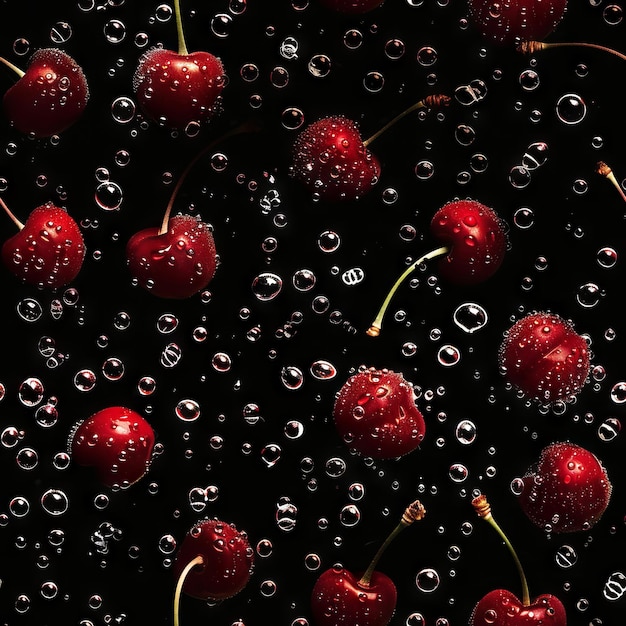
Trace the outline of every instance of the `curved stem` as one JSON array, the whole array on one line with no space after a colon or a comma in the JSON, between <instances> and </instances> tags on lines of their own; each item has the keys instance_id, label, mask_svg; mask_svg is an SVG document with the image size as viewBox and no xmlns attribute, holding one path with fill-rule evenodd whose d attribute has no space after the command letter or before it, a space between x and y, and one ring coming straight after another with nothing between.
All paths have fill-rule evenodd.
<instances>
[{"instance_id":1,"label":"curved stem","mask_svg":"<svg viewBox=\"0 0 626 626\"><path fill-rule=\"evenodd\" d=\"M6 59L2 57L0 57L0 62L12 70L17 74L20 79L24 76L25 72L12 63Z\"/></svg>"},{"instance_id":2,"label":"curved stem","mask_svg":"<svg viewBox=\"0 0 626 626\"><path fill-rule=\"evenodd\" d=\"M613 55L623 60L626 60L626 55L623 54L615 50L602 45L584 42L559 42L547 43L531 40L520 43L517 49L523 53L530 54L552 48L569 47L584 47L599 50Z\"/></svg>"},{"instance_id":3,"label":"curved stem","mask_svg":"<svg viewBox=\"0 0 626 626\"><path fill-rule=\"evenodd\" d=\"M188 55L188 50L186 44L183 27L181 11L180 4L180 0L174 0L175 14L178 42L178 54L183 55Z\"/></svg>"},{"instance_id":4,"label":"curved stem","mask_svg":"<svg viewBox=\"0 0 626 626\"><path fill-rule=\"evenodd\" d=\"M378 131L363 142L363 145L366 147L375 140L397 122L404 117L414 111L423 108L435 108L443 106L447 106L450 102L450 97L443 95L431 95L415 103L395 117Z\"/></svg>"},{"instance_id":5,"label":"curved stem","mask_svg":"<svg viewBox=\"0 0 626 626\"><path fill-rule=\"evenodd\" d=\"M204 564L203 556L199 555L188 563L182 571L178 579L175 590L174 601L174 613L173 620L174 626L179 626L179 613L180 599L184 583L189 573L195 566Z\"/></svg>"},{"instance_id":6,"label":"curved stem","mask_svg":"<svg viewBox=\"0 0 626 626\"><path fill-rule=\"evenodd\" d=\"M416 521L422 520L426 513L425 509L419 500L414 500L405 510L400 521L388 536L375 555L367 569L359 580L358 585L362 587L369 587L371 583L371 579L377 564L380 558L387 547L402 530Z\"/></svg>"},{"instance_id":7,"label":"curved stem","mask_svg":"<svg viewBox=\"0 0 626 626\"><path fill-rule=\"evenodd\" d=\"M2 198L0 198L0 205L11 219L16 225L17 226L20 231L24 228L24 224L16 217L8 207Z\"/></svg>"},{"instance_id":8,"label":"curved stem","mask_svg":"<svg viewBox=\"0 0 626 626\"><path fill-rule=\"evenodd\" d=\"M604 162L601 161L597 163L596 171L599 174L606 177L616 188L620 194L622 199L626 202L626 194L617 180L610 167Z\"/></svg>"},{"instance_id":9,"label":"curved stem","mask_svg":"<svg viewBox=\"0 0 626 626\"><path fill-rule=\"evenodd\" d=\"M447 254L451 249L446 246L436 249L424 255L411 264L398 278L388 293L376 317L367 331L367 335L374 337L378 336L382 327L382 321L389 305L398 288L408 275L409 275L420 265L424 262L433 258Z\"/></svg>"},{"instance_id":10,"label":"curved stem","mask_svg":"<svg viewBox=\"0 0 626 626\"><path fill-rule=\"evenodd\" d=\"M158 234L161 235L168 231L169 220L174 203L178 193L184 181L192 168L202 157L219 143L224 140L232 136L249 131L257 130L257 127L251 122L244 122L244 123L232 129L223 135L211 142L200 151L188 164L180 176L173 190L166 208L162 222Z\"/></svg>"},{"instance_id":11,"label":"curved stem","mask_svg":"<svg viewBox=\"0 0 626 626\"><path fill-rule=\"evenodd\" d=\"M479 516L490 524L496 531L502 539L513 557L520 577L522 588L522 602L524 606L530 606L530 596L527 581L520 561L512 545L504 533L491 514L491 508L485 495L481 494L472 500L472 505Z\"/></svg>"}]
</instances>

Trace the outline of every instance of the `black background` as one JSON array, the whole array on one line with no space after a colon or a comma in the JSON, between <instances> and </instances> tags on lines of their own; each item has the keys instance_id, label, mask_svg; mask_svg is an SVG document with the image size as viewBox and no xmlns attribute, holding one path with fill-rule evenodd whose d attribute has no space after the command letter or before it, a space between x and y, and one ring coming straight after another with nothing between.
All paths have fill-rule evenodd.
<instances>
[{"instance_id":1,"label":"black background","mask_svg":"<svg viewBox=\"0 0 626 626\"><path fill-rule=\"evenodd\" d=\"M624 203L615 188L594 169L604 159L623 180L623 61L599 51L571 48L545 51L532 58L486 41L470 21L465 2L389 0L366 16L348 17L304 1L182 3L188 49L205 49L222 58L229 79L221 113L192 138L160 128L136 114L127 124L117 121L111 110L116 97L132 97L132 75L141 52L154 44L177 48L174 18L163 20L163 2L44 3L4 1L0 5L0 54L23 68L34 49L58 45L83 65L92 95L85 115L56 141L28 139L5 123L1 126L0 171L3 198L21 220L47 199L65 206L82 226L89 253L71 291L44 292L22 285L3 269L0 429L17 428L20 440L0 443L0 615L3 624L169 624L175 583L160 539L170 534L179 543L196 520L215 515L247 531L253 546L270 541L270 555L259 545L253 578L241 594L216 606L183 597L180 624L291 624L310 619L309 596L316 577L335 562L362 570L412 499L421 498L428 516L394 540L378 566L397 584L399 599L393 624L441 626L465 624L479 597L499 586L520 594L514 563L493 531L475 517L470 502L474 493L485 491L525 566L532 594L555 593L565 604L570 625L619 625L625 600L609 601L602 594L608 576L625 568L623 434L604 442L597 432L606 418L622 419L622 406L611 399L612 386L624 380ZM372 144L384 170L375 190L359 201L341 204L317 203L288 173L295 132L282 124L286 108L301 109L305 125L323 115L344 114L358 121L365 137L430 92L449 94L476 79L487 85L486 98L467 107L454 100L445 112L407 117ZM124 244L137 229L158 225L178 175L209 142L246 119L257 121L258 132L233 138L215 149L229 157L225 171L214 171L209 154L192 169L177 199L177 210L194 210L213 225L221 264L207 294L184 301L161 301L133 285L124 260ZM596 370L576 402L561 410L542 410L509 390L498 369L497 352L503 333L521 314L548 309L570 319L589 338ZM408 262L436 246L427 229L434 211L455 197L471 197L493 207L509 224L510 249L501 270L486 283L467 289L437 281L434 266L416 273L420 283L398 291L379 339L364 335L389 287ZM334 430L331 414L335 393L359 365L394 368L414 383L428 426L422 448L399 460L371 462L349 452ZM525 518L509 488L549 442L568 439L598 454L613 481L612 502L600 522L588 533L548 537ZM57 468L54 456L66 452L71 426L98 410L118 403L142 412L155 428L160 452L146 477L126 491L108 492L85 467ZM573 2L550 41L589 41L617 47L624 41L624 25L606 23L606 2ZM548 144L548 158L522 190L512 186L508 176L534 141ZM488 325L472 335L453 323L453 311L463 302L479 302L489 314ZM556 101L565 93L579 94L588 109L582 122L568 126L556 116ZM283 278L282 291L270 302L257 300L250 285L265 270ZM103 210L94 198L106 172L124 193L118 210ZM39 503L47 489L63 490L69 499L68 511L53 517ZM18 396L21 383L38 377L46 388L38 406L26 406ZM296 527L286 532L276 523L277 506L287 500L297 507ZM179 420L174 408L184 398L198 401L202 413L194 423ZM189 491L214 485L218 495L199 512L190 505ZM52 398L57 402L58 421L46 429L37 422L35 411ZM98 553L92 537L105 522L117 530L106 555ZM305 383L296 391L283 386L280 372L291 365L302 369ZM332 70L325 78L314 77L306 66L316 53L329 56ZM478 432L472 445L461 445L454 433L462 419L473 420ZM319 359L330 361L338 372L333 379L317 381L308 370ZM415 586L418 571L436 569L441 582L431 593ZM124 377L112 382L102 374L103 362L113 356L125 363ZM183 355L176 368L163 368L159 355L170 342L178 345ZM457 366L442 367L436 353L449 343L463 354ZM312 291L297 291L292 276L305 267L318 279ZM39 320L27 322L17 312L26 299L35 299L43 309ZM98 378L91 392L78 391L73 376L87 368ZM337 252L322 252L317 239L327 229L342 238ZM60 364L53 368L39 348L41 337L52 337ZM600 289L596 305L583 307L576 298L588 282ZM579 556L572 568L560 568L554 556L566 544ZM340 523L340 510L355 503L362 517L353 528ZM371 70L383 74L384 88L371 94L362 82ZM394 61L385 54L385 43L395 38L405 43L405 55ZM597 263L602 247L614 247L619 259L610 270ZM179 326L169 335L158 331L157 321L163 313L177 317ZM218 373L210 362L219 351L231 355L232 369ZM538 88L526 91L519 76L531 67L541 78ZM60 21L71 26L71 37L55 45L50 34ZM366 274L360 285L345 285L341 274L357 266ZM468 147L455 139L459 124L473 127L476 138ZM435 166L430 180L417 179L414 165L425 158ZM438 52L434 65L420 66L416 53L426 45ZM113 19L123 23L126 37L116 43L106 39ZM144 375L156 379L156 392L145 398L136 388ZM298 41L297 57L286 59L279 49L288 36ZM448 472L455 462L467 466L468 478L456 484ZM361 31L363 43L353 51L343 41L349 29ZM280 459L269 467L262 450L272 443L281 447ZM31 470L19 466L26 447L37 451L38 461ZM289 420L301 421L305 434L292 440L284 432ZM28 499L30 512L19 518L10 504L16 496ZM526 206L534 215L531 226L516 225L515 213ZM252 425L243 418L246 404L258 404L260 419ZM258 79L245 81L240 71L248 62L258 66ZM348 488L355 482L365 486L365 497L352 503ZM290 75L285 87L271 82L276 66ZM343 458L345 473L331 476L328 460ZM476 153L488 158L485 172L471 171ZM211 28L219 14L229 17L221 37ZM327 311L314 311L316 296L329 298ZM4 239L15 232L8 217L0 225ZM277 194L279 205L262 210L267 194ZM399 236L408 223L417 234L410 242ZM43 597L47 581L59 587L54 598ZM308 554L319 555L319 569L306 568ZM115 162L123 149L131 156L127 166ZM384 202L389 187L398 193L394 204ZM193 338L198 326L207 329L204 342ZM57 320L50 311L60 301L63 315ZM402 350L408 342L418 348L411 357ZM5 90L15 77L2 70ZM452 545L461 549L458 560L448 556ZM119 326L120 313L131 321L127 329ZM268 252L266 238L278 241Z\"/></svg>"}]
</instances>

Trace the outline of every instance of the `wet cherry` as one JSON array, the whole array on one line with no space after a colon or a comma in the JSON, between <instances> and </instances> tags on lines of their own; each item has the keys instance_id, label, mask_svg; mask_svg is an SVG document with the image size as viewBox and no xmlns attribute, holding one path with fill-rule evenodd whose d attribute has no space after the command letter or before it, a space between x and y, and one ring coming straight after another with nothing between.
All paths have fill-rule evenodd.
<instances>
[{"instance_id":1,"label":"wet cherry","mask_svg":"<svg viewBox=\"0 0 626 626\"><path fill-rule=\"evenodd\" d=\"M186 535L175 558L173 569L177 581L174 599L174 625L178 626L180 597L182 592L199 600L223 600L238 594L247 584L254 568L254 553L245 532L237 529L234 524L213 518L202 520L194 525Z\"/></svg>"},{"instance_id":2,"label":"wet cherry","mask_svg":"<svg viewBox=\"0 0 626 626\"><path fill-rule=\"evenodd\" d=\"M499 351L499 359L502 371L508 380L527 397L548 404L558 401L567 401L580 392L586 382L590 367L590 358L588 345L585 339L575 331L572 323L555 314L547 312L539 312L530 314L519 320L506 332Z\"/></svg>"},{"instance_id":3,"label":"wet cherry","mask_svg":"<svg viewBox=\"0 0 626 626\"><path fill-rule=\"evenodd\" d=\"M367 334L374 337L380 334L383 318L390 303L398 288L410 274L428 260L441 257L438 264L439 274L450 283L461 285L472 285L487 280L499 269L503 261L507 246L507 238L505 224L492 209L477 201L468 199L448 202L439 209L432 218L430 226L432 235L444 245L420 257L405 270L396 281L387 295Z\"/></svg>"},{"instance_id":4,"label":"wet cherry","mask_svg":"<svg viewBox=\"0 0 626 626\"><path fill-rule=\"evenodd\" d=\"M219 108L221 94L226 82L225 72L221 60L209 52L201 51L189 53L185 41L179 0L174 1L178 39L178 50L174 51L158 47L152 48L142 55L134 75L133 86L138 102L146 115L161 125L178 129L187 129L192 122L198 124L213 117Z\"/></svg>"},{"instance_id":5,"label":"wet cherry","mask_svg":"<svg viewBox=\"0 0 626 626\"><path fill-rule=\"evenodd\" d=\"M292 175L306 186L315 198L331 202L356 200L370 191L378 181L381 171L380 161L369 149L370 144L400 119L414 110L437 108L448 105L450 100L446 95L429 96L413 105L393 119L375 134L366 140L362 139L358 125L355 121L339 115L321 118L308 126L297 136L293 146Z\"/></svg>"},{"instance_id":6,"label":"wet cherry","mask_svg":"<svg viewBox=\"0 0 626 626\"><path fill-rule=\"evenodd\" d=\"M519 494L519 500L522 510L533 523L548 532L561 533L588 530L598 522L609 504L612 488L606 471L597 457L589 450L568 442L561 442L548 445L542 450L538 463L527 471L521 480L522 488Z\"/></svg>"},{"instance_id":7,"label":"wet cherry","mask_svg":"<svg viewBox=\"0 0 626 626\"><path fill-rule=\"evenodd\" d=\"M400 374L387 369L377 369L370 367L350 377L344 384L338 394L334 405L333 414L336 427L344 442L351 448L366 456L379 459L400 457L416 449L424 439L426 427L423 417L415 403L416 398L412 385Z\"/></svg>"},{"instance_id":8,"label":"wet cherry","mask_svg":"<svg viewBox=\"0 0 626 626\"><path fill-rule=\"evenodd\" d=\"M9 271L26 283L42 288L54 289L66 285L75 279L81 269L86 251L82 234L77 224L67 211L50 202L33 209L25 223L20 222L9 209L4 201L0 198L0 205L16 225L20 231L4 242L1 253L3 262Z\"/></svg>"},{"instance_id":9,"label":"wet cherry","mask_svg":"<svg viewBox=\"0 0 626 626\"><path fill-rule=\"evenodd\" d=\"M360 626L386 626L390 621L396 609L397 597L397 589L390 577L375 569L386 548L401 531L416 521L422 520L426 512L420 501L416 500L406 508L399 523L388 536L376 554L365 572L358 575L338 564L323 572L316 581L311 594L311 609L315 626L345 626L356 623Z\"/></svg>"},{"instance_id":10,"label":"wet cherry","mask_svg":"<svg viewBox=\"0 0 626 626\"><path fill-rule=\"evenodd\" d=\"M519 574L522 586L522 600L506 589L496 589L489 592L475 605L470 618L469 626L566 626L567 620L565 609L561 601L555 596L551 594L542 594L536 597L531 602L527 580L520 561L512 545L492 515L490 506L485 496L481 494L472 500L472 505L479 516L490 524L497 532L506 545L514 560Z\"/></svg>"},{"instance_id":11,"label":"wet cherry","mask_svg":"<svg viewBox=\"0 0 626 626\"><path fill-rule=\"evenodd\" d=\"M3 100L4 111L11 124L22 133L40 138L50 137L65 130L77 121L86 107L89 97L89 91L85 75L75 60L63 51L53 48L45 48L35 51L25 72L0 56L0 61L13 70L19 77L16 83L6 91Z\"/></svg>"},{"instance_id":12,"label":"wet cherry","mask_svg":"<svg viewBox=\"0 0 626 626\"><path fill-rule=\"evenodd\" d=\"M146 474L152 461L155 438L153 427L138 413L123 406L113 406L98 411L74 428L70 437L69 447L72 458L78 465L94 468L100 481L108 487L126 488L137 482Z\"/></svg>"},{"instance_id":13,"label":"wet cherry","mask_svg":"<svg viewBox=\"0 0 626 626\"><path fill-rule=\"evenodd\" d=\"M482 35L498 44L509 44L521 39L543 39L553 32L564 16L567 5L567 0L510 0L499 2L491 0L468 0L470 17L480 30Z\"/></svg>"}]
</instances>

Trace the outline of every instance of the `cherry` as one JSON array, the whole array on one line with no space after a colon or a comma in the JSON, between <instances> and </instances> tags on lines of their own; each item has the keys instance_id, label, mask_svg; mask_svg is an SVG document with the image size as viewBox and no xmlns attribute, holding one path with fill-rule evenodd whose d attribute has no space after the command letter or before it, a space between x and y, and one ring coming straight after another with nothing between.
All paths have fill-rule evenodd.
<instances>
[{"instance_id":1,"label":"cherry","mask_svg":"<svg viewBox=\"0 0 626 626\"><path fill-rule=\"evenodd\" d=\"M11 123L19 132L39 138L49 137L65 130L77 121L86 107L89 97L89 90L85 76L81 68L74 59L64 52L54 48L44 48L36 51L32 56L25 72L0 56L0 61L15 72L19 77L16 83L6 91L3 100L4 112Z\"/></svg>"},{"instance_id":2,"label":"cherry","mask_svg":"<svg viewBox=\"0 0 626 626\"><path fill-rule=\"evenodd\" d=\"M384 0L319 0L320 4L330 9L347 14L360 14L368 12L378 7L383 4Z\"/></svg>"},{"instance_id":3,"label":"cherry","mask_svg":"<svg viewBox=\"0 0 626 626\"><path fill-rule=\"evenodd\" d=\"M355 200L369 192L378 181L381 171L380 161L369 149L369 145L389 128L406 115L415 110L425 108L431 109L449 105L450 98L442 95L433 95L419 101L394 118L376 133L363 141L357 122L340 115L324 117L308 125L297 137L293 146L293 158L290 173L307 187L315 198L333 202Z\"/></svg>"},{"instance_id":4,"label":"cherry","mask_svg":"<svg viewBox=\"0 0 626 626\"><path fill-rule=\"evenodd\" d=\"M227 523L216 518L202 520L195 524L186 535L174 561L173 570L177 580L174 601L174 626L178 626L180 597L182 592L197 599L204 600L223 600L238 594L247 584L254 568L254 553L249 543L246 533L237 529L233 524Z\"/></svg>"},{"instance_id":5,"label":"cherry","mask_svg":"<svg viewBox=\"0 0 626 626\"><path fill-rule=\"evenodd\" d=\"M607 178L617 190L622 200L626 202L626 194L623 189L621 185L617 180L612 170L605 162L599 161L596 167L596 171L598 174Z\"/></svg>"},{"instance_id":6,"label":"cherry","mask_svg":"<svg viewBox=\"0 0 626 626\"><path fill-rule=\"evenodd\" d=\"M74 428L70 437L70 450L73 460L81 466L94 467L101 482L109 487L127 488L141 479L147 472L151 463L155 439L155 434L150 424L137 412L121 406L112 406L96 412Z\"/></svg>"},{"instance_id":7,"label":"cherry","mask_svg":"<svg viewBox=\"0 0 626 626\"><path fill-rule=\"evenodd\" d=\"M470 17L480 30L482 35L498 44L504 45L512 43L520 39L543 39L553 32L564 16L567 5L567 0L510 0L495 2L491 0L468 0Z\"/></svg>"},{"instance_id":8,"label":"cherry","mask_svg":"<svg viewBox=\"0 0 626 626\"><path fill-rule=\"evenodd\" d=\"M78 274L82 266L86 251L83 237L77 224L65 209L55 206L51 201L34 209L25 223L21 223L9 209L4 201L0 198L0 205L16 225L20 231L4 242L1 252L3 262L9 271L26 283L42 288L58 288L71 282Z\"/></svg>"},{"instance_id":9,"label":"cherry","mask_svg":"<svg viewBox=\"0 0 626 626\"><path fill-rule=\"evenodd\" d=\"M174 1L178 41L178 51L155 47L143 54L134 75L133 86L138 101L144 113L161 125L177 129L186 129L191 124L199 124L214 116L219 108L221 94L226 83L226 78L222 62L214 55L204 51L188 52L184 34L179 0Z\"/></svg>"},{"instance_id":10,"label":"cherry","mask_svg":"<svg viewBox=\"0 0 626 626\"><path fill-rule=\"evenodd\" d=\"M211 226L193 215L171 215L176 197L187 175L198 160L219 142L231 136L254 129L251 124L244 123L211 142L192 159L181 175L171 195L160 227L149 227L134 234L126 244L126 259L131 274L140 286L159 297L173 299L183 299L191 297L206 287L212 279L217 269L218 257Z\"/></svg>"},{"instance_id":11,"label":"cherry","mask_svg":"<svg viewBox=\"0 0 626 626\"><path fill-rule=\"evenodd\" d=\"M547 312L531 313L519 320L507 331L499 350L499 359L501 370L508 380L522 393L529 398L549 404L559 401L568 401L580 392L586 382L590 367L590 357L587 342L582 336L576 333L572 323L555 314Z\"/></svg>"},{"instance_id":12,"label":"cherry","mask_svg":"<svg viewBox=\"0 0 626 626\"><path fill-rule=\"evenodd\" d=\"M387 575L375 569L386 548L401 531L416 521L422 520L426 512L420 501L416 500L406 508L400 521L381 546L365 572L358 575L338 564L323 572L316 581L311 594L311 608L315 626L335 626L353 624L361 626L386 626L390 621L395 611L397 600L397 591L394 583Z\"/></svg>"},{"instance_id":13,"label":"cherry","mask_svg":"<svg viewBox=\"0 0 626 626\"><path fill-rule=\"evenodd\" d=\"M390 303L398 288L409 275L426 261L440 256L438 267L439 274L451 283L459 285L472 285L487 280L498 270L503 261L507 245L507 238L505 224L492 209L481 203L474 200L454 200L443 205L434 215L430 224L431 234L445 245L434 250L420 257L405 270L396 281L387 295L373 323L367 331L368 335L375 337L380 334L383 318Z\"/></svg>"},{"instance_id":14,"label":"cherry","mask_svg":"<svg viewBox=\"0 0 626 626\"><path fill-rule=\"evenodd\" d=\"M612 487L604 467L593 453L577 445L567 442L550 444L542 450L538 463L534 467L530 468L521 480L521 490L519 500L522 510L533 523L547 532L560 533L588 530L600 519L609 504Z\"/></svg>"},{"instance_id":15,"label":"cherry","mask_svg":"<svg viewBox=\"0 0 626 626\"><path fill-rule=\"evenodd\" d=\"M474 606L468 626L566 626L567 620L565 609L561 601L552 594L541 594L531 601L527 581L520 561L512 545L492 515L490 506L485 496L481 494L472 500L472 505L479 516L490 524L497 532L506 545L514 560L521 580L523 596L521 600L510 591L503 589L496 589L488 593Z\"/></svg>"},{"instance_id":16,"label":"cherry","mask_svg":"<svg viewBox=\"0 0 626 626\"><path fill-rule=\"evenodd\" d=\"M336 427L345 443L365 456L381 459L400 457L416 449L423 440L425 433L425 423L422 415L415 404L415 395L412 385L400 374L387 369L370 368L362 370L348 379L339 391L334 405L333 414Z\"/></svg>"}]
</instances>

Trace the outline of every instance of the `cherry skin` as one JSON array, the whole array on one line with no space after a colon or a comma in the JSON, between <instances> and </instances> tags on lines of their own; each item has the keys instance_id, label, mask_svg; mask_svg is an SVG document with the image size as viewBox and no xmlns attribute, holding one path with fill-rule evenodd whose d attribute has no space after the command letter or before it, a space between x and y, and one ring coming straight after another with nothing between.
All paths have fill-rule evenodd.
<instances>
[{"instance_id":1,"label":"cherry skin","mask_svg":"<svg viewBox=\"0 0 626 626\"><path fill-rule=\"evenodd\" d=\"M524 605L516 595L506 589L495 589L484 596L476 605L471 615L470 626L566 626L567 620L565 609L561 601L552 594L543 594L537 597L529 605Z\"/></svg>"},{"instance_id":2,"label":"cherry skin","mask_svg":"<svg viewBox=\"0 0 626 626\"><path fill-rule=\"evenodd\" d=\"M554 31L564 16L567 5L567 0L509 0L495 3L491 0L468 0L470 17L480 30L481 34L497 44L507 45L523 39L542 40Z\"/></svg>"},{"instance_id":3,"label":"cherry skin","mask_svg":"<svg viewBox=\"0 0 626 626\"><path fill-rule=\"evenodd\" d=\"M334 404L333 413L336 428L346 444L365 456L380 459L396 458L404 455L416 449L425 437L425 420L415 404L415 395L412 385L400 374L387 369L376 369L371 367L350 377L341 388Z\"/></svg>"},{"instance_id":4,"label":"cherry skin","mask_svg":"<svg viewBox=\"0 0 626 626\"><path fill-rule=\"evenodd\" d=\"M0 203L19 228L19 232L4 242L1 252L3 263L12 273L26 283L42 288L54 289L66 285L75 279L81 269L86 251L82 234L77 224L67 211L49 202L34 209L24 224L18 221L1 199Z\"/></svg>"},{"instance_id":5,"label":"cherry skin","mask_svg":"<svg viewBox=\"0 0 626 626\"><path fill-rule=\"evenodd\" d=\"M313 122L299 134L294 143L292 172L297 179L301 180L313 195L320 199L333 202L341 200L354 200L369 192L378 181L381 171L380 161L364 144L357 123L343 116L329 116Z\"/></svg>"},{"instance_id":6,"label":"cherry skin","mask_svg":"<svg viewBox=\"0 0 626 626\"><path fill-rule=\"evenodd\" d=\"M336 11L347 14L362 14L370 11L382 5L385 0L318 0L323 6Z\"/></svg>"},{"instance_id":7,"label":"cherry skin","mask_svg":"<svg viewBox=\"0 0 626 626\"><path fill-rule=\"evenodd\" d=\"M206 287L213 277L217 267L217 257L214 239L209 225L194 216L186 215L175 215L168 220L168 228L164 233L157 227L149 227L134 234L129 240L126 247L126 254L129 270L140 286L157 296L164 298L177 299L189 298Z\"/></svg>"},{"instance_id":8,"label":"cherry skin","mask_svg":"<svg viewBox=\"0 0 626 626\"><path fill-rule=\"evenodd\" d=\"M431 221L430 228L434 237L449 247L449 252L438 261L438 272L444 279L453 284L472 285L488 280L500 267L506 253L507 241L504 223L490 207L474 200L455 200L445 204L436 212Z\"/></svg>"},{"instance_id":9,"label":"cherry skin","mask_svg":"<svg viewBox=\"0 0 626 626\"><path fill-rule=\"evenodd\" d=\"M397 600L397 592L395 584L387 575L379 571L374 572L368 585L360 584L361 573L358 575L338 565L323 572L317 580L312 591L311 608L315 626L333 626L355 624L362 626L386 626L390 621L395 611Z\"/></svg>"},{"instance_id":10,"label":"cherry skin","mask_svg":"<svg viewBox=\"0 0 626 626\"><path fill-rule=\"evenodd\" d=\"M4 112L11 123L19 132L39 138L49 137L65 130L76 122L86 107L89 97L89 91L85 75L75 60L63 51L52 48L44 48L36 51L32 56L27 70L23 72L2 58L2 62L14 69L20 77L15 84L6 91L3 100Z\"/></svg>"},{"instance_id":11,"label":"cherry skin","mask_svg":"<svg viewBox=\"0 0 626 626\"><path fill-rule=\"evenodd\" d=\"M234 596L246 586L252 574L254 563L254 554L245 532L239 530L232 524L214 518L204 520L194 525L185 537L176 556L173 568L174 574L182 585L182 591L189 596L203 600L222 600Z\"/></svg>"},{"instance_id":12,"label":"cherry skin","mask_svg":"<svg viewBox=\"0 0 626 626\"><path fill-rule=\"evenodd\" d=\"M187 54L181 54L171 50L155 48L143 54L135 73L133 84L137 99L143 111L147 116L160 124L171 128L184 129L192 123L200 123L214 116L219 107L219 98L225 84L225 73L221 61L211 53L199 51Z\"/></svg>"},{"instance_id":13,"label":"cherry skin","mask_svg":"<svg viewBox=\"0 0 626 626\"><path fill-rule=\"evenodd\" d=\"M113 406L98 411L75 427L70 438L70 452L74 461L81 466L94 467L100 482L109 487L127 488L141 479L147 472L152 460L155 438L154 432L150 424L138 413L125 407Z\"/></svg>"},{"instance_id":14,"label":"cherry skin","mask_svg":"<svg viewBox=\"0 0 626 626\"><path fill-rule=\"evenodd\" d=\"M590 357L587 343L584 338L575 331L572 323L555 314L547 312L531 313L517 321L507 332L499 350L499 359L502 371L508 380L527 397L548 404L558 401L566 401L580 392L586 382L590 367Z\"/></svg>"},{"instance_id":15,"label":"cherry skin","mask_svg":"<svg viewBox=\"0 0 626 626\"><path fill-rule=\"evenodd\" d=\"M536 467L531 468L521 480L523 486L518 499L523 511L534 524L547 531L557 533L587 531L597 523L608 506L610 499L612 487L605 469L593 453L577 445L567 442L552 444L543 449Z\"/></svg>"}]
</instances>

